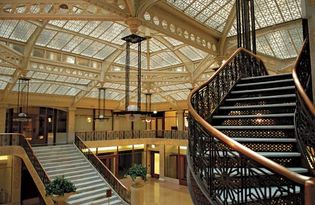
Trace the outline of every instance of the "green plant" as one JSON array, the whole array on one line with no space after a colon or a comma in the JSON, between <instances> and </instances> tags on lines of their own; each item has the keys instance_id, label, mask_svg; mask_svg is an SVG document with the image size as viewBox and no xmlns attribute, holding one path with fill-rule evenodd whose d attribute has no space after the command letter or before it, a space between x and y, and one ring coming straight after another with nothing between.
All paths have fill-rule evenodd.
<instances>
[{"instance_id":1,"label":"green plant","mask_svg":"<svg viewBox=\"0 0 315 205\"><path fill-rule=\"evenodd\" d=\"M137 179L136 178L136 177L140 177L144 180L146 180L147 170L147 168L141 164L136 164L129 168L129 169L127 173L132 179L133 180Z\"/></svg>"},{"instance_id":2,"label":"green plant","mask_svg":"<svg viewBox=\"0 0 315 205\"><path fill-rule=\"evenodd\" d=\"M74 184L70 181L64 178L64 176L60 176L62 177L56 177L53 181L46 185L45 190L46 188L46 194L49 195L58 195L62 196L66 193L75 192L76 190L76 188Z\"/></svg>"}]
</instances>

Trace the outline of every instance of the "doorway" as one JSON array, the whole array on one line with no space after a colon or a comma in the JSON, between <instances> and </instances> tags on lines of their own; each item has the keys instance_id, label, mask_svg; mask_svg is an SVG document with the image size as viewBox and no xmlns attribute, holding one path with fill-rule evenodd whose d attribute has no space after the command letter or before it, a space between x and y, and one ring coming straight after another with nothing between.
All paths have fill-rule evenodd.
<instances>
[{"instance_id":1,"label":"doorway","mask_svg":"<svg viewBox=\"0 0 315 205\"><path fill-rule=\"evenodd\" d=\"M179 184L182 185L187 185L187 162L186 155L179 155L178 160L178 174Z\"/></svg>"},{"instance_id":2,"label":"doorway","mask_svg":"<svg viewBox=\"0 0 315 205\"><path fill-rule=\"evenodd\" d=\"M157 151L151 151L150 156L151 168L150 172L151 170L151 177L154 178L159 178L160 172L160 153Z\"/></svg>"}]
</instances>

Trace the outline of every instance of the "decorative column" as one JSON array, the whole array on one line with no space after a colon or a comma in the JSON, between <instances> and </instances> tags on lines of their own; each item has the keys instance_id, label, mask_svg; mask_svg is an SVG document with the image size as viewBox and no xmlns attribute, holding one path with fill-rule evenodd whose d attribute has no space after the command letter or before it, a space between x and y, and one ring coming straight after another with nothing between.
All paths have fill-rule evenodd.
<instances>
[{"instance_id":1,"label":"decorative column","mask_svg":"<svg viewBox=\"0 0 315 205\"><path fill-rule=\"evenodd\" d=\"M162 144L160 145L159 146L160 162L160 171L159 180L163 181L165 180L164 176L165 178L165 146L166 145Z\"/></svg>"},{"instance_id":2,"label":"decorative column","mask_svg":"<svg viewBox=\"0 0 315 205\"><path fill-rule=\"evenodd\" d=\"M302 17L303 19L307 19L308 23L308 32L310 48L311 67L312 75L312 83L313 99L315 99L315 83L314 85L315 79L315 67L314 69L315 63L315 1L313 0L303 0L301 1L302 13ZM313 103L315 102L314 100Z\"/></svg>"},{"instance_id":3,"label":"decorative column","mask_svg":"<svg viewBox=\"0 0 315 205\"><path fill-rule=\"evenodd\" d=\"M184 110L177 110L177 126L178 130L184 130Z\"/></svg>"},{"instance_id":4,"label":"decorative column","mask_svg":"<svg viewBox=\"0 0 315 205\"><path fill-rule=\"evenodd\" d=\"M4 133L6 128L6 115L7 105L5 104L0 104L0 133Z\"/></svg>"},{"instance_id":5,"label":"decorative column","mask_svg":"<svg viewBox=\"0 0 315 205\"><path fill-rule=\"evenodd\" d=\"M21 175L22 165L20 157L12 156L12 183L11 204L15 205L22 204L20 203L21 189Z\"/></svg>"},{"instance_id":6,"label":"decorative column","mask_svg":"<svg viewBox=\"0 0 315 205\"><path fill-rule=\"evenodd\" d=\"M69 108L68 108L67 125L67 143L72 143L74 142L75 132L75 114L76 108L71 107Z\"/></svg>"}]
</instances>

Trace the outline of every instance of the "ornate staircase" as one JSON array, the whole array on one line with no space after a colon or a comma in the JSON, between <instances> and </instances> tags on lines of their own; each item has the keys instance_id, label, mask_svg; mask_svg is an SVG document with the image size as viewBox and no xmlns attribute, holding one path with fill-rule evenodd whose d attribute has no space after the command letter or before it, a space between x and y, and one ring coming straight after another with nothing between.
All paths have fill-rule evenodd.
<instances>
[{"instance_id":1,"label":"ornate staircase","mask_svg":"<svg viewBox=\"0 0 315 205\"><path fill-rule=\"evenodd\" d=\"M199 205L208 204L222 205L235 204L315 204L315 179L310 177L314 168L314 133L313 129L314 117L303 104L303 100L299 92L296 93L296 82L297 76L294 80L291 74L268 75L266 70L261 60L244 49L239 49L215 74L211 79L193 91L189 98L189 109L190 113L189 124L188 183L194 203ZM304 69L302 77L309 80ZM301 113L307 123L301 121ZM297 74L302 71L296 69ZM304 84L303 88L308 87ZM300 61L304 58L300 57Z\"/></svg>"},{"instance_id":2,"label":"ornate staircase","mask_svg":"<svg viewBox=\"0 0 315 205\"><path fill-rule=\"evenodd\" d=\"M68 204L93 205L105 204L118 205L127 204L114 192L111 198L106 198L106 189L112 189L108 183L104 179L89 161L80 151L73 143L68 145L48 146L37 147L33 147L34 152L39 161L42 165L44 169L48 176L51 180L58 176L63 176L73 182L77 188L76 194L71 196L68 201Z\"/></svg>"}]
</instances>

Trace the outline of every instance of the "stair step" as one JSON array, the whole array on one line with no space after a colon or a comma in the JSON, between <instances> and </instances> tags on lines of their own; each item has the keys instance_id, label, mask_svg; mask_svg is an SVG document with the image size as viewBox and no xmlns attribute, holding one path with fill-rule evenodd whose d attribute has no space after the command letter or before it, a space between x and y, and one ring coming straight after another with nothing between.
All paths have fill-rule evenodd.
<instances>
[{"instance_id":1,"label":"stair step","mask_svg":"<svg viewBox=\"0 0 315 205\"><path fill-rule=\"evenodd\" d=\"M254 80L261 79L265 79L267 80L268 78L272 78L271 79L275 77L283 77L292 78L292 73L285 73L281 74L271 75L257 76L251 77L241 78L242 81L247 80Z\"/></svg>"},{"instance_id":2,"label":"stair step","mask_svg":"<svg viewBox=\"0 0 315 205\"><path fill-rule=\"evenodd\" d=\"M74 160L81 159L82 159L82 156L79 156L77 153L76 155L64 157L62 158L57 158L45 159L44 161L39 158L40 161L43 161L42 165L43 164L53 163L68 162L68 163Z\"/></svg>"},{"instance_id":3,"label":"stair step","mask_svg":"<svg viewBox=\"0 0 315 205\"><path fill-rule=\"evenodd\" d=\"M80 173L88 172L92 172L93 170L90 166L89 168L76 170L77 171L65 172L61 173L63 174L50 174L47 176L52 177L60 176L64 175L64 176L68 175L68 176L73 174Z\"/></svg>"},{"instance_id":4,"label":"stair step","mask_svg":"<svg viewBox=\"0 0 315 205\"><path fill-rule=\"evenodd\" d=\"M268 158L288 158L299 157L302 155L298 152L255 152L258 154ZM232 157L236 156L240 156L240 153L235 151L229 152L218 151L218 155L221 157L225 157L228 156Z\"/></svg>"},{"instance_id":5,"label":"stair step","mask_svg":"<svg viewBox=\"0 0 315 205\"><path fill-rule=\"evenodd\" d=\"M112 196L110 199L106 198L99 199L92 202L91 204L96 205L108 205L108 200L110 200L110 205L115 205L122 204L122 201L120 200L119 199L117 196ZM88 203L84 204L81 205L91 205Z\"/></svg>"},{"instance_id":6,"label":"stair step","mask_svg":"<svg viewBox=\"0 0 315 205\"><path fill-rule=\"evenodd\" d=\"M34 150L34 151L37 155L41 155L56 154L64 154L71 153L77 151L72 147L70 148L58 150Z\"/></svg>"},{"instance_id":7,"label":"stair step","mask_svg":"<svg viewBox=\"0 0 315 205\"><path fill-rule=\"evenodd\" d=\"M78 193L86 191L92 189L92 190L97 189L103 187L107 187L107 184L101 183L96 183L98 184L89 185L91 186L86 186L78 188L77 188L76 192L78 192Z\"/></svg>"},{"instance_id":8,"label":"stair step","mask_svg":"<svg viewBox=\"0 0 315 205\"><path fill-rule=\"evenodd\" d=\"M37 155L37 158L41 160L46 161L54 159L61 159L69 157L77 156L79 154L76 152L72 152L68 154L60 154L44 155Z\"/></svg>"},{"instance_id":9,"label":"stair step","mask_svg":"<svg viewBox=\"0 0 315 205\"><path fill-rule=\"evenodd\" d=\"M81 179L79 178L91 177L89 176L93 176L96 174L94 172L90 173L92 172L88 172L86 173L73 175L69 176L65 176L65 178L66 178L72 181L72 180L76 180L77 178Z\"/></svg>"},{"instance_id":10,"label":"stair step","mask_svg":"<svg viewBox=\"0 0 315 205\"><path fill-rule=\"evenodd\" d=\"M215 115L211 118L214 119L237 119L258 118L275 118L290 117L294 117L294 113L281 113L277 114L270 114L254 115Z\"/></svg>"},{"instance_id":11,"label":"stair step","mask_svg":"<svg viewBox=\"0 0 315 205\"><path fill-rule=\"evenodd\" d=\"M289 129L293 129L295 128L294 125L270 125L268 126L213 126L217 129L222 130L222 129L227 130L232 130L230 129L237 130L259 130L263 129L270 130L276 130Z\"/></svg>"},{"instance_id":12,"label":"stair step","mask_svg":"<svg viewBox=\"0 0 315 205\"><path fill-rule=\"evenodd\" d=\"M87 182L85 182L75 183L75 185L78 189L92 184L100 183L104 183L105 184L103 180L100 178L99 179L91 180Z\"/></svg>"},{"instance_id":13,"label":"stair step","mask_svg":"<svg viewBox=\"0 0 315 205\"><path fill-rule=\"evenodd\" d=\"M80 178L78 179L76 179L70 180L74 183L79 183L92 180L95 180L99 178L99 176L94 174L94 175L89 176Z\"/></svg>"},{"instance_id":14,"label":"stair step","mask_svg":"<svg viewBox=\"0 0 315 205\"><path fill-rule=\"evenodd\" d=\"M242 109L252 109L267 108L284 107L295 107L296 105L296 103L283 103L279 104L272 104L258 105L254 105L238 106L220 106L219 109L221 110L225 110Z\"/></svg>"},{"instance_id":15,"label":"stair step","mask_svg":"<svg viewBox=\"0 0 315 205\"><path fill-rule=\"evenodd\" d=\"M273 80L260 82L248 83L241 83L241 82L237 84L236 83L236 87L245 87L254 86L265 85L277 83L281 83L292 82L292 83L294 82L293 79L284 79L280 80Z\"/></svg>"},{"instance_id":16,"label":"stair step","mask_svg":"<svg viewBox=\"0 0 315 205\"><path fill-rule=\"evenodd\" d=\"M70 162L66 164L57 165L45 166L45 170L50 171L48 170L60 169L64 169L68 167L78 167L78 166L80 167L85 165L89 165L85 160L81 160L78 162Z\"/></svg>"},{"instance_id":17,"label":"stair step","mask_svg":"<svg viewBox=\"0 0 315 205\"><path fill-rule=\"evenodd\" d=\"M258 175L271 175L275 173L265 168L228 168L224 168L225 172L230 173L229 176L234 177L240 176L239 172L240 173L243 173L243 175L251 177L254 173ZM288 167L287 169L291 171L296 173L303 174L308 173L308 170L302 167ZM214 170L213 170L215 174L220 174L223 172L219 169L221 168L214 168Z\"/></svg>"},{"instance_id":18,"label":"stair step","mask_svg":"<svg viewBox=\"0 0 315 205\"><path fill-rule=\"evenodd\" d=\"M294 94L286 94L284 95L279 95L265 96L253 97L237 98L228 98L224 101L229 102L241 101L258 100L275 99L282 98L294 98L297 96Z\"/></svg>"},{"instance_id":19,"label":"stair step","mask_svg":"<svg viewBox=\"0 0 315 205\"><path fill-rule=\"evenodd\" d=\"M102 190L102 193L95 194L88 196L87 196L83 198L76 198L72 200L71 197L68 201L69 204L80 204L80 205L84 203L90 202L96 199L98 199L102 197L103 197L107 196L105 194L105 190Z\"/></svg>"},{"instance_id":20,"label":"stair step","mask_svg":"<svg viewBox=\"0 0 315 205\"><path fill-rule=\"evenodd\" d=\"M87 162L81 157L79 157L76 159L68 161L53 162L49 162L41 161L40 159L40 163L45 167L43 168L47 167L51 167L54 166L67 164L77 162Z\"/></svg>"},{"instance_id":21,"label":"stair step","mask_svg":"<svg viewBox=\"0 0 315 205\"><path fill-rule=\"evenodd\" d=\"M31 148L36 151L49 150L61 150L70 148L72 149L74 148L74 144L65 144L67 145L63 145L47 146L40 146L37 147L35 146Z\"/></svg>"},{"instance_id":22,"label":"stair step","mask_svg":"<svg viewBox=\"0 0 315 205\"><path fill-rule=\"evenodd\" d=\"M84 199L90 196L91 195L93 196L97 194L104 194L106 190L106 187L102 187L104 188L100 188L92 190L79 193L76 194L69 197L68 202L72 202L72 201Z\"/></svg>"},{"instance_id":23,"label":"stair step","mask_svg":"<svg viewBox=\"0 0 315 205\"><path fill-rule=\"evenodd\" d=\"M236 204L235 200L240 200L244 202L246 198L247 203L254 204L256 203L258 204L262 201L258 201L254 203L253 202L260 199L269 199L273 198L275 199L278 197L283 197L287 195L289 191L292 194L299 194L301 190L299 186L289 186L291 187L286 186L282 186L280 187L267 187L269 188L263 187L247 188L243 189L225 190L218 191L220 194L219 198L225 203L223 204ZM254 197L249 197L248 195L249 193L253 193ZM283 191L286 190L288 191Z\"/></svg>"},{"instance_id":24,"label":"stair step","mask_svg":"<svg viewBox=\"0 0 315 205\"><path fill-rule=\"evenodd\" d=\"M61 173L65 173L80 169L90 168L90 165L88 164L85 165L80 167L73 167L61 169L53 170L47 170L48 175L54 175L61 172Z\"/></svg>"},{"instance_id":25,"label":"stair step","mask_svg":"<svg viewBox=\"0 0 315 205\"><path fill-rule=\"evenodd\" d=\"M275 91L290 90L294 90L295 88L295 86L284 86L284 87L268 88L260 89L246 90L232 91L229 93L234 94L246 94L251 93L264 92Z\"/></svg>"},{"instance_id":26,"label":"stair step","mask_svg":"<svg viewBox=\"0 0 315 205\"><path fill-rule=\"evenodd\" d=\"M250 142L256 143L260 142L258 143L295 143L298 141L294 138L230 138L238 142L247 142L251 143Z\"/></svg>"}]
</instances>

